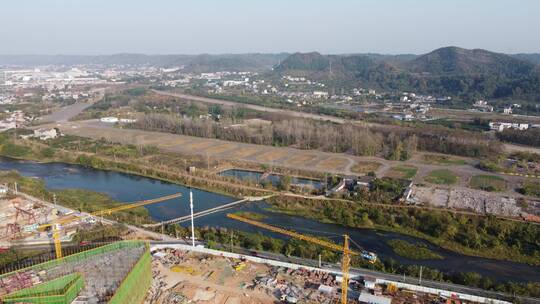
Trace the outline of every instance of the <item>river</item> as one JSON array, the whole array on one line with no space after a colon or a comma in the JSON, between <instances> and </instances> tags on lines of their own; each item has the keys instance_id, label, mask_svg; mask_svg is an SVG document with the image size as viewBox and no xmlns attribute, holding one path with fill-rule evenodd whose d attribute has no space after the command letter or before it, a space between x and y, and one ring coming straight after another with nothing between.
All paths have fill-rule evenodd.
<instances>
[{"instance_id":1,"label":"river","mask_svg":"<svg viewBox=\"0 0 540 304\"><path fill-rule=\"evenodd\" d=\"M508 280L521 282L530 281L540 281L540 267L518 263L466 256L446 250L420 239L396 233L384 232L368 229L351 229L339 225L325 224L304 218L272 213L267 210L268 204L263 202L245 204L223 212L213 214L197 219L195 223L198 227L208 226L232 228L249 232L257 232L278 237L283 237L246 224L229 219L225 216L225 212L246 211L256 212L266 215L264 222L306 233L323 236L338 241L341 235L348 233L352 239L366 250L374 252L382 259L392 258L402 264L416 264L438 269L445 272L460 272L473 271L500 281ZM104 193L121 202L130 202L158 197L179 192L184 193L182 198L147 206L151 217L158 221L170 219L189 214L188 196L189 188L184 186L135 175L87 168L81 166L58 163L40 163L0 158L0 170L16 170L25 176L41 178L48 189L60 189L79 188ZM412 260L396 255L390 246L385 243L390 239L401 239L424 244L437 253L443 256L444 260ZM195 212L235 201L235 198L193 188Z\"/></svg>"}]
</instances>

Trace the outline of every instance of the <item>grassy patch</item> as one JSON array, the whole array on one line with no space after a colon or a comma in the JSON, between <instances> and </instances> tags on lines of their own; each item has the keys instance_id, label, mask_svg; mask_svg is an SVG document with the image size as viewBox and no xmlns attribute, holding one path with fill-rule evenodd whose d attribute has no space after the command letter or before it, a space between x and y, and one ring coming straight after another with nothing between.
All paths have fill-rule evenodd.
<instances>
[{"instance_id":1,"label":"grassy patch","mask_svg":"<svg viewBox=\"0 0 540 304\"><path fill-rule=\"evenodd\" d=\"M123 203L115 201L105 194L79 189L72 189L49 191L45 188L44 182L40 179L21 176L17 171L0 171L0 184L8 184L12 186L14 182L17 182L19 190L20 191L41 199L48 201L52 201L53 197L53 193L56 194L57 200L59 204L69 208L85 212L92 212L111 208L123 205ZM148 210L143 207L138 207L131 209L117 212L110 215L105 215L105 217L117 220L121 222L134 224L141 223L152 223L149 215Z\"/></svg>"},{"instance_id":2,"label":"grassy patch","mask_svg":"<svg viewBox=\"0 0 540 304\"><path fill-rule=\"evenodd\" d=\"M408 258L417 260L438 259L443 259L443 257L426 247L426 245L418 243L414 244L403 240L397 239L387 240L387 244L392 247L393 251L400 256Z\"/></svg>"},{"instance_id":3,"label":"grassy patch","mask_svg":"<svg viewBox=\"0 0 540 304\"><path fill-rule=\"evenodd\" d=\"M416 167L410 166L396 166L398 167L393 167L389 172L389 176L392 177L406 179L412 179L416 174L418 169Z\"/></svg>"},{"instance_id":4,"label":"grassy patch","mask_svg":"<svg viewBox=\"0 0 540 304\"><path fill-rule=\"evenodd\" d=\"M54 191L57 197L58 203L69 208L70 208L85 212L93 212L107 209L123 205L122 203L115 201L105 194L79 189L68 189L64 190ZM135 208L117 212L105 217L109 217L121 222L130 223L150 223L148 210L142 207Z\"/></svg>"},{"instance_id":5,"label":"grassy patch","mask_svg":"<svg viewBox=\"0 0 540 304\"><path fill-rule=\"evenodd\" d=\"M531 196L539 197L540 199L540 181L539 181L528 180L524 182L522 186L518 191L524 195Z\"/></svg>"},{"instance_id":6,"label":"grassy patch","mask_svg":"<svg viewBox=\"0 0 540 304\"><path fill-rule=\"evenodd\" d=\"M243 211L238 211L240 212L235 212L234 214L248 219L260 221L266 218L266 216L255 212Z\"/></svg>"},{"instance_id":7,"label":"grassy patch","mask_svg":"<svg viewBox=\"0 0 540 304\"><path fill-rule=\"evenodd\" d=\"M430 183L437 184L450 185L454 184L458 181L458 177L452 172L450 170L444 169L438 169L440 170L435 170L429 173L425 180L426 181Z\"/></svg>"},{"instance_id":8,"label":"grassy patch","mask_svg":"<svg viewBox=\"0 0 540 304\"><path fill-rule=\"evenodd\" d=\"M478 189L491 192L497 192L506 190L506 181L502 178L497 176L489 175L476 175L471 178L469 185L471 188Z\"/></svg>"},{"instance_id":9,"label":"grassy patch","mask_svg":"<svg viewBox=\"0 0 540 304\"><path fill-rule=\"evenodd\" d=\"M447 165L466 165L467 163L465 160L461 159L454 158L444 155L427 154L423 156L425 162L432 164Z\"/></svg>"}]
</instances>

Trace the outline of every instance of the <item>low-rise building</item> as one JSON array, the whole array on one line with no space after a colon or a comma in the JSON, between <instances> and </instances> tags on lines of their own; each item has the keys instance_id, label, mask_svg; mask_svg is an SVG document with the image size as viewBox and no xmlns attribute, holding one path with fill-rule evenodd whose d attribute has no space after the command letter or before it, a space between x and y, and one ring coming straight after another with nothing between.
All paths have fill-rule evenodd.
<instances>
[{"instance_id":1,"label":"low-rise building","mask_svg":"<svg viewBox=\"0 0 540 304\"><path fill-rule=\"evenodd\" d=\"M103 117L99 119L101 120L99 121L106 123L116 123L120 120L116 117Z\"/></svg>"},{"instance_id":2,"label":"low-rise building","mask_svg":"<svg viewBox=\"0 0 540 304\"><path fill-rule=\"evenodd\" d=\"M34 132L33 137L38 138L41 140L44 140L53 139L59 136L60 136L60 132L58 128L47 129L41 128L34 130Z\"/></svg>"},{"instance_id":3,"label":"low-rise building","mask_svg":"<svg viewBox=\"0 0 540 304\"><path fill-rule=\"evenodd\" d=\"M529 129L530 125L527 123L520 123L500 122L490 122L489 124L490 130L501 132L505 130L506 129L512 129L521 130L521 131Z\"/></svg>"}]
</instances>

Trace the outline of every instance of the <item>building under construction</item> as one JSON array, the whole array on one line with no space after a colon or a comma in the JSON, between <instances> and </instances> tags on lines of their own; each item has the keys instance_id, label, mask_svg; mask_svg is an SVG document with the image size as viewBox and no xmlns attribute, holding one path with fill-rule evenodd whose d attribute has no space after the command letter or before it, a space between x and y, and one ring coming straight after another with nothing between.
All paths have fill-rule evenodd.
<instances>
[{"instance_id":1,"label":"building under construction","mask_svg":"<svg viewBox=\"0 0 540 304\"><path fill-rule=\"evenodd\" d=\"M151 257L148 245L142 241L122 241L85 251L6 274L0 276L0 303L34 303L43 304L86 303L90 304L105 303L142 303L152 283Z\"/></svg>"}]
</instances>

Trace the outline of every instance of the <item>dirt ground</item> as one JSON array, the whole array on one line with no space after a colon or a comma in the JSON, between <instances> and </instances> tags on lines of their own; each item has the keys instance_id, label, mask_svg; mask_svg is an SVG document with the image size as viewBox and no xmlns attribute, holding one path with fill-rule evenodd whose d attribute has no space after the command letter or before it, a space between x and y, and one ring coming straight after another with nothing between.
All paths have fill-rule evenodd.
<instances>
[{"instance_id":1,"label":"dirt ground","mask_svg":"<svg viewBox=\"0 0 540 304\"><path fill-rule=\"evenodd\" d=\"M486 173L475 167L476 162L470 159L466 164L450 165L426 163L423 158L423 153L417 153L408 161L392 161L376 157L367 157L355 156L343 153L331 153L314 150L303 150L292 148L266 146L233 142L165 133L116 128L111 124L102 123L96 120L88 121L66 122L49 125L59 127L63 133L97 139L104 138L114 142L138 145L151 145L168 152L197 155L214 159L228 159L238 161L243 161L287 168L325 173L329 173L349 175L359 175L366 174L365 170L359 170L369 163L376 163L380 165L374 170L377 176L385 176L388 171L397 166L413 166L419 169L413 181L421 184L430 171L438 169L448 169L458 176L460 181L459 186L467 186L470 177ZM496 174L508 181L510 190L516 188L523 181L523 177Z\"/></svg>"},{"instance_id":2,"label":"dirt ground","mask_svg":"<svg viewBox=\"0 0 540 304\"><path fill-rule=\"evenodd\" d=\"M280 303L285 296L293 296L307 304L324 303L328 304L339 296L337 287L339 283L331 275L306 271L297 271L274 267L269 265L216 256L194 253L171 249L165 249L154 255L153 264L153 271L154 281L147 303L158 304L180 303L221 304L269 304ZM322 282L333 288L333 292L327 294L316 290Z\"/></svg>"}]
</instances>

